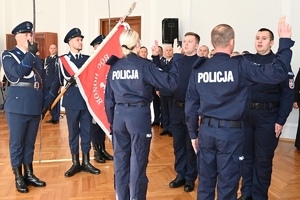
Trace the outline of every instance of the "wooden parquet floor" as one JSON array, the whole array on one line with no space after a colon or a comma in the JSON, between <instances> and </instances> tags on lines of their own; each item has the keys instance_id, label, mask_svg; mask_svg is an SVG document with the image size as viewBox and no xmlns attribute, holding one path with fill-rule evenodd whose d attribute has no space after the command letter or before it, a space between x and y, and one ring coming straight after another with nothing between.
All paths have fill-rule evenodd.
<instances>
[{"instance_id":1,"label":"wooden parquet floor","mask_svg":"<svg viewBox=\"0 0 300 200\"><path fill-rule=\"evenodd\" d=\"M0 200L87 200L91 199L104 200L115 200L115 194L113 186L113 162L109 161L103 164L97 163L91 158L91 163L102 171L100 175L92 175L88 173L81 172L72 177L68 178L64 176L65 171L71 166L71 157L68 145L68 134L66 121L65 117L61 119L59 124L47 124L43 121L42 132L42 145L41 162L39 162L40 156L40 134L38 134L36 142L34 160L34 174L48 184L45 188L36 188L29 185L29 193L23 194L17 192L15 188L14 177L10 166L9 149L9 138L8 129L4 112L0 112ZM152 200L191 200L196 199L196 190L189 193L184 192L182 187L176 189L172 189L168 187L169 182L175 178L176 174L174 170L174 157L171 137L158 135L163 130L159 127L154 127L148 166L147 173L149 179L147 199ZM300 154L293 145L293 141L280 140L274 160L272 183L269 190L269 200L286 199L300 199ZM106 143L107 151L113 154L111 142L107 138ZM93 156L93 151L91 151L91 157Z\"/></svg>"}]
</instances>

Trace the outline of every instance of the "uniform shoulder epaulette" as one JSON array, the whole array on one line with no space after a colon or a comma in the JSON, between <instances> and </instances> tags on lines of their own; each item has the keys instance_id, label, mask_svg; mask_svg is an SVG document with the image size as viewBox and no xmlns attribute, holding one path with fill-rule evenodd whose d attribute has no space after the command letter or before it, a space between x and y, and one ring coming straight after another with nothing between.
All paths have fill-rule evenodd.
<instances>
[{"instance_id":1,"label":"uniform shoulder epaulette","mask_svg":"<svg viewBox=\"0 0 300 200\"><path fill-rule=\"evenodd\" d=\"M192 68L196 68L195 69L201 66L208 58L206 57L199 57L195 62L192 67Z\"/></svg>"},{"instance_id":2,"label":"uniform shoulder epaulette","mask_svg":"<svg viewBox=\"0 0 300 200\"><path fill-rule=\"evenodd\" d=\"M112 65L118 61L119 59L117 56L113 55L111 56L110 57L107 61L106 64L108 65Z\"/></svg>"}]
</instances>

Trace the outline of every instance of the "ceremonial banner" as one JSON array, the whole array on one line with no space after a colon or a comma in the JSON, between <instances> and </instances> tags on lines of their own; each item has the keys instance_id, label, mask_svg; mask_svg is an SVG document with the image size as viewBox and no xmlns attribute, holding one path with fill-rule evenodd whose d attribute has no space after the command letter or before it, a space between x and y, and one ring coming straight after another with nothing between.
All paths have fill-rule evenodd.
<instances>
[{"instance_id":1,"label":"ceremonial banner","mask_svg":"<svg viewBox=\"0 0 300 200\"><path fill-rule=\"evenodd\" d=\"M87 104L89 110L91 114L94 119L111 139L110 128L105 111L104 100L104 96L106 83L106 79L110 66L105 64L112 54L120 58L124 56L121 50L121 46L119 42L119 36L124 30L129 28L129 25L127 23L123 23L119 26L114 28L109 34L86 62L85 65L84 63L85 68L76 79L81 94L85 100Z\"/></svg>"}]
</instances>

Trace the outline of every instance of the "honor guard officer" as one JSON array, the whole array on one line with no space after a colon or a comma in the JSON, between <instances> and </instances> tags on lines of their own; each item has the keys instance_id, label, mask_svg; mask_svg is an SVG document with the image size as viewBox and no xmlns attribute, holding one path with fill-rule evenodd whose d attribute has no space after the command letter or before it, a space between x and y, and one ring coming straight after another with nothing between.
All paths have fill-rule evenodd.
<instances>
[{"instance_id":1,"label":"honor guard officer","mask_svg":"<svg viewBox=\"0 0 300 200\"><path fill-rule=\"evenodd\" d=\"M138 33L133 30L125 30L120 36L120 42L124 56L122 59L111 59L116 57L112 56L107 63L111 65L107 78L107 83L105 93L105 110L110 124L112 128L113 136L114 161L115 185L117 200L146 200L146 196L148 183L148 179L146 175L146 170L150 148L150 143L152 138L151 127L151 119L150 104L153 97L152 92L154 87L163 88L173 90L178 86L179 79L176 65L171 69L169 73L164 72L158 68L150 61L136 55L141 47ZM157 43L152 49L153 55L157 55L158 51Z\"/></svg>"},{"instance_id":2,"label":"honor guard officer","mask_svg":"<svg viewBox=\"0 0 300 200\"><path fill-rule=\"evenodd\" d=\"M7 90L7 98L4 104L4 109L6 114L9 130L10 138L9 142L10 152L10 157L12 169L15 176L15 182L17 190L22 193L28 193L28 185L32 185L35 187L45 187L46 183L43 181L38 179L33 173L33 166L32 164L34 152L34 148L43 106L43 79L43 67L40 58L35 54L38 50L37 43L32 42L32 33L33 23L26 21L17 26L12 30L12 34L14 34L17 44L12 50L5 50L1 56L5 75L10 84ZM24 167L24 174L22 174L22 164Z\"/></svg>"},{"instance_id":3,"label":"honor guard officer","mask_svg":"<svg viewBox=\"0 0 300 200\"><path fill-rule=\"evenodd\" d=\"M73 164L69 170L65 174L65 176L70 177L81 171L89 172L92 174L99 174L100 170L91 165L90 160L89 152L91 148L91 133L92 117L89 112L86 103L83 98L78 88L77 84L72 84L68 89L64 95L62 105L65 109L68 127L69 135L69 143L70 149L72 156L72 160ZM59 88L63 83L60 79L61 76L67 81L72 81L70 73L75 75L78 70L85 62L89 56L81 54L80 52L82 49L82 40L84 37L81 33L80 29L76 28L72 28L67 34L64 39L64 42L70 46L70 52L67 54L60 57L57 69L58 69L58 73L55 77L55 79L52 85L49 97L52 98L56 95ZM81 139L82 161L82 165L80 165L79 160L79 135ZM65 61L63 65L63 61Z\"/></svg>"},{"instance_id":4,"label":"honor guard officer","mask_svg":"<svg viewBox=\"0 0 300 200\"><path fill-rule=\"evenodd\" d=\"M95 121L96 120L92 120L91 135L92 145L93 143L94 149L94 158L96 162L101 163L105 163L105 160L113 160L113 156L112 156L106 151L105 146L105 142L106 136L105 138L105 133L102 129ZM105 38L105 36L103 35L99 35L90 43L91 47L92 45L95 51L97 48L102 42Z\"/></svg>"},{"instance_id":5,"label":"honor guard officer","mask_svg":"<svg viewBox=\"0 0 300 200\"><path fill-rule=\"evenodd\" d=\"M45 89L49 92L51 88L52 84L54 80L55 72L55 64L58 58L57 53L57 47L55 44L51 44L49 48L50 56L46 57L44 65L44 75L45 73L44 85ZM55 124L59 123L60 111L60 100L51 111L51 119L45 122L47 123L51 123Z\"/></svg>"},{"instance_id":6,"label":"honor guard officer","mask_svg":"<svg viewBox=\"0 0 300 200\"><path fill-rule=\"evenodd\" d=\"M244 125L242 120L246 115L249 108L251 98L249 85L257 83L279 83L286 79L291 68L290 64L292 53L290 49L294 43L291 39L291 27L285 23L285 17L281 17L278 26L278 31L280 39L278 52L271 64L260 65L247 60L241 56L229 57L234 48L234 31L231 26L225 24L221 24L215 27L211 33L211 41L216 53L212 58L206 59L202 57L197 60L193 67L186 96L186 102L185 106L186 120L193 146L198 155L198 166L199 178L197 200L214 200L216 184L218 191L218 199L236 200L241 170L241 166L243 159ZM198 119L200 115L201 119L200 130L199 128Z\"/></svg>"},{"instance_id":7,"label":"honor guard officer","mask_svg":"<svg viewBox=\"0 0 300 200\"><path fill-rule=\"evenodd\" d=\"M242 195L238 200L248 200L255 199L268 200L268 189L271 183L272 163L274 152L278 144L279 136L286 121L292 109L294 98L294 76L292 71L289 71L288 77L282 82L278 84L256 84L250 86L251 94L251 101L249 113L244 120L245 129L244 130L245 139L243 151L244 158L242 170L242 184L241 191ZM257 53L244 55L245 58L259 64L266 64L272 62L276 55L272 52L271 48L274 43L274 36L272 31L265 28L261 28L256 35L255 46Z\"/></svg>"}]
</instances>

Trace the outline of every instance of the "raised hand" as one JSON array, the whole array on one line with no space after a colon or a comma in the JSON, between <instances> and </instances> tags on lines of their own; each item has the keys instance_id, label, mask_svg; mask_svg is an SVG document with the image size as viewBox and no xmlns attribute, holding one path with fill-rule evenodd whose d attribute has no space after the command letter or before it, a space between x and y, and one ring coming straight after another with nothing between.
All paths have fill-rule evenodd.
<instances>
[{"instance_id":1,"label":"raised hand","mask_svg":"<svg viewBox=\"0 0 300 200\"><path fill-rule=\"evenodd\" d=\"M157 56L159 51L158 42L159 41L155 40L155 44L152 46L151 51L152 49L152 54L153 56Z\"/></svg>"},{"instance_id":2,"label":"raised hand","mask_svg":"<svg viewBox=\"0 0 300 200\"><path fill-rule=\"evenodd\" d=\"M181 48L178 44L177 38L175 38L173 44L173 51L174 55L176 53L181 53Z\"/></svg>"},{"instance_id":3,"label":"raised hand","mask_svg":"<svg viewBox=\"0 0 300 200\"><path fill-rule=\"evenodd\" d=\"M279 21L278 26L278 34L280 38L291 38L292 34L291 28L292 30L291 24L290 26L287 22L286 24L286 16L282 16Z\"/></svg>"}]
</instances>

